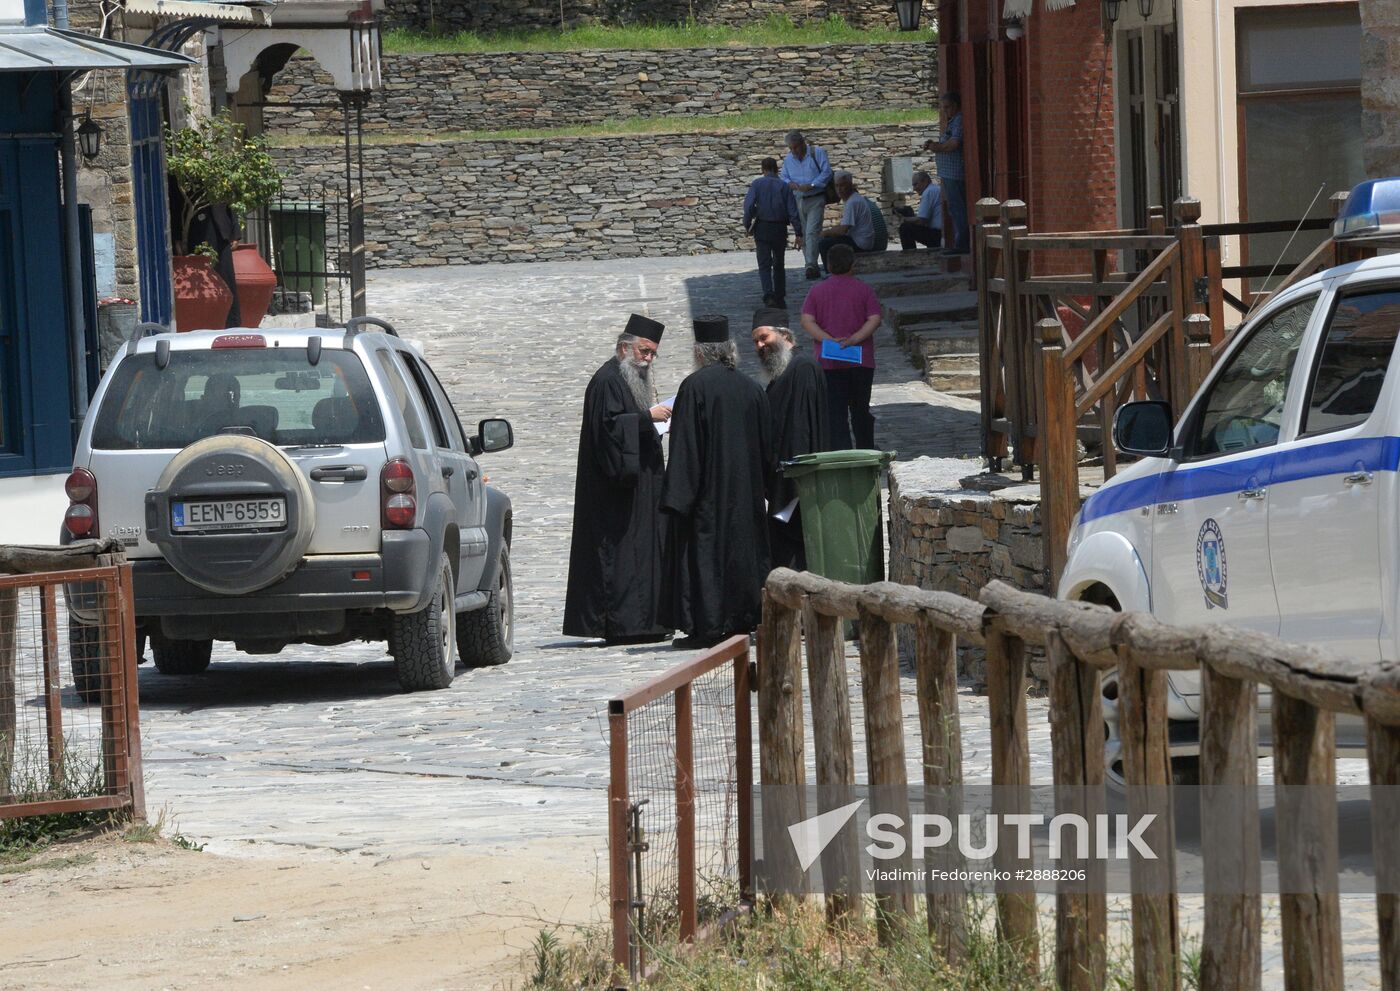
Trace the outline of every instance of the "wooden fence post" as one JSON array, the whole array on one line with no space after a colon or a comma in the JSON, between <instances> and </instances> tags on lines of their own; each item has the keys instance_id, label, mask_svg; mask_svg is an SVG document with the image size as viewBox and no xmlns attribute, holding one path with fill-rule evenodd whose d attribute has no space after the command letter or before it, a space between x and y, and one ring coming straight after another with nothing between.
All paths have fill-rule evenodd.
<instances>
[{"instance_id":1,"label":"wooden fence post","mask_svg":"<svg viewBox=\"0 0 1400 991\"><path fill-rule=\"evenodd\" d=\"M693 721L692 714L692 685L688 683L677 687L674 694L677 897L679 926L678 937L683 942L693 940L697 929L696 842Z\"/></svg>"},{"instance_id":2,"label":"wooden fence post","mask_svg":"<svg viewBox=\"0 0 1400 991\"><path fill-rule=\"evenodd\" d=\"M1131 648L1119 646L1119 725L1130 829L1149 814L1156 817L1140 834L1146 846L1156 854L1156 859L1146 858L1134 847L1128 852L1133 891L1131 898L1135 985L1138 991L1175 991L1180 987L1178 901L1173 891L1175 872L1174 829L1170 791L1171 774L1166 704L1167 686L1165 671L1147 669L1138 664Z\"/></svg>"},{"instance_id":3,"label":"wooden fence post","mask_svg":"<svg viewBox=\"0 0 1400 991\"><path fill-rule=\"evenodd\" d=\"M1038 322L1044 403L1039 419L1041 467L1041 520L1044 545L1044 561L1049 577L1048 589L1052 592L1056 589L1066 561L1067 545L1074 515L1078 509L1079 483L1076 453L1077 422L1073 383L1064 365L1063 329L1058 320L1048 319Z\"/></svg>"},{"instance_id":4,"label":"wooden fence post","mask_svg":"<svg viewBox=\"0 0 1400 991\"><path fill-rule=\"evenodd\" d=\"M1098 830L1104 808L1104 762L1103 721L1099 671L1080 662L1056 631L1047 636L1054 780L1057 793L1055 808L1057 814L1076 813ZM1089 858L1062 858L1056 866L1085 872L1083 881L1062 881L1057 884L1055 974L1058 991L1100 991L1106 983L1107 907L1104 861ZM1093 836L1090 849L1097 849L1097 836Z\"/></svg>"},{"instance_id":5,"label":"wooden fence post","mask_svg":"<svg viewBox=\"0 0 1400 991\"><path fill-rule=\"evenodd\" d=\"M992 292L990 285L992 279L998 277L987 238L999 232L1000 203L993 198L982 198L975 205L977 224L975 230L975 283L978 300L979 361L981 411L982 451L990 467L1007 455L1007 434L993 429L993 423L1005 410L1000 404L997 387L1001 380L998 358L1000 354L997 338L999 310L993 302L1001 294Z\"/></svg>"},{"instance_id":6,"label":"wooden fence post","mask_svg":"<svg viewBox=\"0 0 1400 991\"><path fill-rule=\"evenodd\" d=\"M901 700L899 664L893 627L891 623L861 606L859 612L861 682L865 713L867 762L872 814L893 814L905 827L906 848L903 855L886 863L908 878L912 869L912 856L908 845L912 839L907 827L911 823ZM895 892L877 895L877 929L881 942L888 945L904 930L913 913L912 883L906 880L898 883Z\"/></svg>"},{"instance_id":7,"label":"wooden fence post","mask_svg":"<svg viewBox=\"0 0 1400 991\"><path fill-rule=\"evenodd\" d=\"M765 881L779 881L785 889L791 883L793 894L800 899L807 892L807 879L798 862L785 826L806 819L804 737L800 613L781 604L765 591L759 639L758 690L760 777L763 788L762 820Z\"/></svg>"},{"instance_id":8,"label":"wooden fence post","mask_svg":"<svg viewBox=\"0 0 1400 991\"><path fill-rule=\"evenodd\" d=\"M820 614L810 604L805 608L803 625L806 635L819 813L827 812L853 803L855 778L852 725L841 620ZM826 847L820 859L828 919L835 924L860 914L859 852L854 817Z\"/></svg>"},{"instance_id":9,"label":"wooden fence post","mask_svg":"<svg viewBox=\"0 0 1400 991\"><path fill-rule=\"evenodd\" d=\"M1211 320L1208 315L1196 313L1187 317L1185 321L1186 347L1186 396L1194 396L1210 372L1213 362L1213 353L1211 341ZM1184 408L1172 410L1178 418L1185 412Z\"/></svg>"},{"instance_id":10,"label":"wooden fence post","mask_svg":"<svg viewBox=\"0 0 1400 991\"><path fill-rule=\"evenodd\" d=\"M962 755L957 678L957 644L955 635L934 625L926 616L915 625L916 639L915 669L922 745L923 777L927 804L939 805L953 822L961 811ZM926 898L929 931L949 962L955 964L965 958L967 942L965 898L960 884L929 880ZM930 869L949 870L956 868L957 852L945 847L940 847Z\"/></svg>"},{"instance_id":11,"label":"wooden fence post","mask_svg":"<svg viewBox=\"0 0 1400 991\"><path fill-rule=\"evenodd\" d=\"M1009 634L989 610L984 635L987 660L988 699L991 719L993 810L1002 824L1008 815L1024 815L1030 813L1028 721L1025 698L1026 678L1025 645L1021 639ZM1039 974L1038 917L1034 887L1029 881L997 882L997 933L1023 961L1025 975ZM994 862L997 870L1015 872L1019 865L1015 856L1015 830L1002 826Z\"/></svg>"},{"instance_id":12,"label":"wooden fence post","mask_svg":"<svg viewBox=\"0 0 1400 991\"><path fill-rule=\"evenodd\" d=\"M1272 703L1274 761L1277 786L1276 817L1284 971L1290 977L1288 991L1341 991L1343 984L1340 908L1338 889L1338 828L1335 789L1335 715L1276 691Z\"/></svg>"},{"instance_id":13,"label":"wooden fence post","mask_svg":"<svg viewBox=\"0 0 1400 991\"><path fill-rule=\"evenodd\" d=\"M1261 849L1258 781L1257 684L1219 674L1209 665L1202 665L1200 746L1202 835L1211 838L1202 845L1202 868L1205 894L1201 960L1201 991L1259 991L1261 978Z\"/></svg>"},{"instance_id":14,"label":"wooden fence post","mask_svg":"<svg viewBox=\"0 0 1400 991\"><path fill-rule=\"evenodd\" d=\"M1380 973L1382 991L1400 991L1400 834L1395 827L1400 820L1400 727L1380 723L1373 719L1367 719L1368 740L1367 746L1372 802L1371 816L1379 940Z\"/></svg>"},{"instance_id":15,"label":"wooden fence post","mask_svg":"<svg viewBox=\"0 0 1400 991\"><path fill-rule=\"evenodd\" d=\"M1197 298L1197 279L1206 276L1203 235L1199 222L1202 211L1200 201L1193 197L1181 197L1174 202L1173 207L1176 220L1181 267L1180 274L1183 303L1183 317L1204 312L1204 303Z\"/></svg>"}]
</instances>

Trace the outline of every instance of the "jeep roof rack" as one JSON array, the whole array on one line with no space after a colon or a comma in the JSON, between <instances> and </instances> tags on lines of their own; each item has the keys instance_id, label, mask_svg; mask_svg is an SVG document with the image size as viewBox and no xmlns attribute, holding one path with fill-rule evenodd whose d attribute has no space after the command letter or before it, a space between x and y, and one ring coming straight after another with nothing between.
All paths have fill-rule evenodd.
<instances>
[{"instance_id":1,"label":"jeep roof rack","mask_svg":"<svg viewBox=\"0 0 1400 991\"><path fill-rule=\"evenodd\" d=\"M153 322L143 322L136 325L131 334L130 341L134 343L139 341L146 337L169 333L170 329L168 326Z\"/></svg>"},{"instance_id":2,"label":"jeep roof rack","mask_svg":"<svg viewBox=\"0 0 1400 991\"><path fill-rule=\"evenodd\" d=\"M390 335L398 337L396 329L387 321L373 316L357 316L345 321L345 335L348 340L359 333L365 332L364 328L368 326L375 327Z\"/></svg>"}]
</instances>

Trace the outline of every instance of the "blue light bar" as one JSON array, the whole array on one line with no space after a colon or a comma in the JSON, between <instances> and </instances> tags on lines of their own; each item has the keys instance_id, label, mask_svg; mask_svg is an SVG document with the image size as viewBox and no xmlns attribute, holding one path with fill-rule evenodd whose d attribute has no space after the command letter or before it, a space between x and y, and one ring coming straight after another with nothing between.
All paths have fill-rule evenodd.
<instances>
[{"instance_id":1,"label":"blue light bar","mask_svg":"<svg viewBox=\"0 0 1400 991\"><path fill-rule=\"evenodd\" d=\"M1351 191L1341 212L1333 224L1334 238L1341 240L1400 235L1400 178L1393 177L1363 181Z\"/></svg>"}]
</instances>

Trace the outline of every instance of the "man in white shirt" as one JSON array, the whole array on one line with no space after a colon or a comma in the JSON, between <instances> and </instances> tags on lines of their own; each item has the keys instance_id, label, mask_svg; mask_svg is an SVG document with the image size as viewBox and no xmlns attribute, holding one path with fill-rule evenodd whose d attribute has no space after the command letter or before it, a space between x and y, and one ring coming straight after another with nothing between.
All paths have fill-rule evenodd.
<instances>
[{"instance_id":1,"label":"man in white shirt","mask_svg":"<svg viewBox=\"0 0 1400 991\"><path fill-rule=\"evenodd\" d=\"M857 191L852 174L846 171L834 172L834 183L837 192L844 204L841 224L828 228L821 238L819 244L819 253L823 268L827 268L827 254L832 247L838 244L846 244L858 252L874 250L876 239L875 223L869 201Z\"/></svg>"},{"instance_id":2,"label":"man in white shirt","mask_svg":"<svg viewBox=\"0 0 1400 991\"><path fill-rule=\"evenodd\" d=\"M934 182L926 171L914 172L913 187L920 197L917 210L912 218L901 223L899 231L902 249L906 251L914 250L920 245L933 249L939 248L942 241L943 212L940 186Z\"/></svg>"},{"instance_id":3,"label":"man in white shirt","mask_svg":"<svg viewBox=\"0 0 1400 991\"><path fill-rule=\"evenodd\" d=\"M832 173L826 153L820 147L808 144L800 131L791 131L786 136L786 143L789 150L783 161L779 178L794 191L802 221L802 247L806 263L806 277L810 280L818 278L818 243L821 235L827 188L832 179Z\"/></svg>"}]
</instances>

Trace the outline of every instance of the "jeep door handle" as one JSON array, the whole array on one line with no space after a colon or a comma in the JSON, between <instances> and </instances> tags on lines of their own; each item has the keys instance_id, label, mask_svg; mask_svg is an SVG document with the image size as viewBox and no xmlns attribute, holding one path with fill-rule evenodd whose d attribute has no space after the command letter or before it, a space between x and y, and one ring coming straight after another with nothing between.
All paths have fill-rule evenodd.
<instances>
[{"instance_id":1,"label":"jeep door handle","mask_svg":"<svg viewBox=\"0 0 1400 991\"><path fill-rule=\"evenodd\" d=\"M1268 489L1262 487L1244 489L1239 492L1237 497L1239 501L1261 500L1265 498Z\"/></svg>"},{"instance_id":2,"label":"jeep door handle","mask_svg":"<svg viewBox=\"0 0 1400 991\"><path fill-rule=\"evenodd\" d=\"M443 478L450 478L454 473L454 468L451 466L443 466L441 469L441 474Z\"/></svg>"},{"instance_id":3,"label":"jeep door handle","mask_svg":"<svg viewBox=\"0 0 1400 991\"><path fill-rule=\"evenodd\" d=\"M332 465L314 468L310 473L310 478L314 481L335 482L364 481L367 477L367 468L363 465Z\"/></svg>"},{"instance_id":4,"label":"jeep door handle","mask_svg":"<svg viewBox=\"0 0 1400 991\"><path fill-rule=\"evenodd\" d=\"M1368 471L1356 471L1344 477L1344 482L1348 487L1357 485L1366 486L1372 484L1373 480L1373 474Z\"/></svg>"},{"instance_id":5,"label":"jeep door handle","mask_svg":"<svg viewBox=\"0 0 1400 991\"><path fill-rule=\"evenodd\" d=\"M470 481L474 481L478 476L478 471L474 468L470 468L466 470L466 478Z\"/></svg>"}]
</instances>

